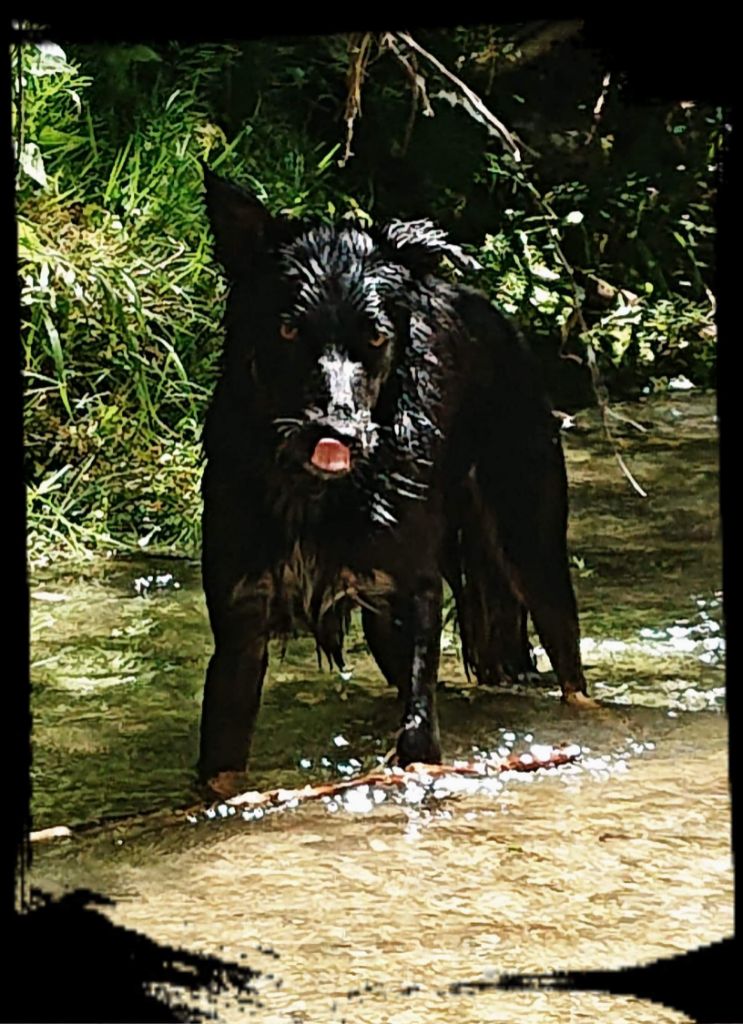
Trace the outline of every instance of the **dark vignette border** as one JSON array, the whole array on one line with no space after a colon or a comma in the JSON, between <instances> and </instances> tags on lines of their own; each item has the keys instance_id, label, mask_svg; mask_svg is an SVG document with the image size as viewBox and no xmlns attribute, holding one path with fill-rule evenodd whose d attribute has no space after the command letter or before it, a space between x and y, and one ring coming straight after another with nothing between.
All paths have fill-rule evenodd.
<instances>
[{"instance_id":1,"label":"dark vignette border","mask_svg":"<svg viewBox=\"0 0 743 1024\"><path fill-rule=\"evenodd\" d=\"M22 479L22 395L19 292L17 283L13 155L7 146L10 210L5 220L10 254L10 299L5 310L13 342L6 344L5 448L10 466L4 504L10 523L5 551L16 591L4 613L13 652L7 663L5 758L8 795L2 846L6 883L2 900L3 919L7 918L4 991L0 997L1 1019L35 1021L92 1020L160 1021L184 1019L144 992L144 982L167 982L200 991L234 985L248 1005L259 1006L250 980L257 975L248 967L159 946L142 935L115 926L93 908L111 901L84 890L57 901L35 893L24 915L15 912L29 862L30 716L28 588L25 557L25 495ZM655 21L644 11L613 7L585 20L583 42L600 51L607 66L621 76L634 100L693 98L723 104L733 129L738 118L732 91L739 59L732 19L721 16L694 17L694 9L670 11ZM455 981L448 986L451 994L502 988L554 988L632 994L679 1009L703 1024L732 1024L743 1020L743 1006L735 963L743 963L738 937L643 967L628 967L619 971L503 977L499 982ZM719 394L724 611L728 638L727 679L736 678L737 643L733 628L738 546L734 532L736 445L735 397L734 270L739 143L734 129L728 136L718 199L718 252ZM111 21L56 7L54 12L25 10L15 16L46 26L39 36L61 42L118 42L173 38L192 43L209 38L245 38L286 32L287 18L264 9L241 21L226 13L215 22L179 8L177 20L132 11L126 21L113 9ZM352 17L291 12L292 35L390 28L390 14L376 5L361 22ZM740 757L736 735L740 703L734 683L727 694L732 739L729 762L733 805L733 850L739 849ZM509 15L499 7L500 20L518 22L531 18L575 18L587 13L566 7L559 11L521 4ZM443 28L487 20L470 8L470 15L440 20L410 16L411 27ZM1 108L6 140L10 138L9 104ZM9 42L19 37L12 27Z\"/></svg>"}]
</instances>

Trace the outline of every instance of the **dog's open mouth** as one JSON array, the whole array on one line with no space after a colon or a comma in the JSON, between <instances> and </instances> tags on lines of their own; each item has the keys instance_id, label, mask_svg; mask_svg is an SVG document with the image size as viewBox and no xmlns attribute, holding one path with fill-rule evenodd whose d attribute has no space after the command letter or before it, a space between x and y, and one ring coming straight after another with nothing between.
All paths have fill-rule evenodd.
<instances>
[{"instance_id":1,"label":"dog's open mouth","mask_svg":"<svg viewBox=\"0 0 743 1024\"><path fill-rule=\"evenodd\" d=\"M331 438L323 438L318 441L310 458L310 465L325 474L334 475L342 475L349 472L351 467L351 455L350 448L337 439Z\"/></svg>"}]
</instances>

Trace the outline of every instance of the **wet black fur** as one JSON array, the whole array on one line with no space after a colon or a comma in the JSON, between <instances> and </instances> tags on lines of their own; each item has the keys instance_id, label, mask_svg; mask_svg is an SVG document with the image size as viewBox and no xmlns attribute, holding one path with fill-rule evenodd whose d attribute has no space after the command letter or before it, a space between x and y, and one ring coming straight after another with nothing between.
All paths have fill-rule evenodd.
<instances>
[{"instance_id":1,"label":"wet black fur","mask_svg":"<svg viewBox=\"0 0 743 1024\"><path fill-rule=\"evenodd\" d=\"M384 675L400 692L404 710L398 748L401 762L441 759L434 699L440 647L442 577L455 595L466 666L480 681L492 682L533 669L525 615L530 612L565 694L586 689L580 662L578 622L566 551L567 484L557 424L528 351L513 325L477 291L435 277L442 256L463 270L475 263L426 220L368 232L352 225L314 228L270 217L254 198L206 171L206 197L218 255L231 281L223 371L207 418L205 441L203 579L216 648L207 672L202 721L200 771L204 778L245 767L266 669L268 636L288 632L299 618L315 633L319 648L343 669L343 640L351 608L360 605L367 642ZM338 439L351 450L351 471L335 478L314 469L310 457L319 438Z\"/></svg>"}]
</instances>

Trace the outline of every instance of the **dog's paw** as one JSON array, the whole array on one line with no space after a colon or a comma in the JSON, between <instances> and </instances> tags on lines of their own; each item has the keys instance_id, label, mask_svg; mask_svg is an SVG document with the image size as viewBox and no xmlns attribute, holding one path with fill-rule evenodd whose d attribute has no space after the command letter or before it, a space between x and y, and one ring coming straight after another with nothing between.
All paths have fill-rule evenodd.
<instances>
[{"instance_id":1,"label":"dog's paw","mask_svg":"<svg viewBox=\"0 0 743 1024\"><path fill-rule=\"evenodd\" d=\"M588 710L600 708L602 705L597 701L581 691L568 691L564 693L562 698L563 702L572 707Z\"/></svg>"},{"instance_id":2,"label":"dog's paw","mask_svg":"<svg viewBox=\"0 0 743 1024\"><path fill-rule=\"evenodd\" d=\"M241 771L221 771L203 782L203 791L207 801L225 800L234 797L250 788L247 779L246 773Z\"/></svg>"}]
</instances>

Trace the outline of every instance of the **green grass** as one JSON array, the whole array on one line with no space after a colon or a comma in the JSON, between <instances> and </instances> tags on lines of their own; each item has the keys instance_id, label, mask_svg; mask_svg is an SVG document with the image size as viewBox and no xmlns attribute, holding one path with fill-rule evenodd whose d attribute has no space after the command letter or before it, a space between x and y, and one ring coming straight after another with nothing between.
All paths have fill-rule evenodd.
<instances>
[{"instance_id":1,"label":"green grass","mask_svg":"<svg viewBox=\"0 0 743 1024\"><path fill-rule=\"evenodd\" d=\"M101 59L90 52L77 61L28 45L23 47L22 118L16 77L15 134L22 159L18 182L18 230L23 319L29 542L31 559L53 550L59 554L135 548L143 543L192 552L199 544L200 425L218 365L225 283L214 261L203 202L200 160L253 186L258 194L295 216L327 212L328 200L321 187L337 147L318 149L302 138L289 140L278 125L245 123L230 140L213 119L201 87L235 55L229 46L186 51L185 63L195 74L175 76L178 60L166 65L151 49L139 48L134 64L156 68L152 89L136 93L137 108L129 114L125 137L115 130L92 90L94 75L80 73L81 65L101 70ZM258 178L258 164L273 171L275 182Z\"/></svg>"},{"instance_id":2,"label":"green grass","mask_svg":"<svg viewBox=\"0 0 743 1024\"><path fill-rule=\"evenodd\" d=\"M87 46L66 54L51 44L26 44L12 51L14 143L18 160L17 213L25 392L25 448L30 558L34 559L153 547L193 554L199 545L200 427L218 368L226 285L214 258L202 196L201 161L250 188L276 214L329 220L349 214L368 220L373 209L373 174L386 163L390 139L371 146L367 178L360 155L343 171L338 166L343 134L345 40L333 39L190 46ZM706 295L702 301L710 225L710 189L699 176L699 201L691 219L681 220L682 199L647 205L647 177L616 175L604 185L566 180L545 193L556 213L553 219L535 207L529 167L515 177L493 152L485 152L473 187L488 190L513 206L490 229L479 255L485 267L479 283L492 296L515 309L539 343L571 316L573 297L570 281L555 257L552 231L581 232L588 267L620 285L622 271L601 262L602 215L610 216L626 230L650 232L637 241L637 265L631 269L641 301L628 311L618 303L591 323L591 335L606 372L659 383L681 370L703 383L714 364L714 329ZM684 295L670 292L647 243L661 236L671 241L690 289ZM408 116L407 84L370 71L364 95ZM243 88L256 97L245 113L223 115ZM445 182L446 167L425 170ZM716 117L710 119L709 138L720 132Z\"/></svg>"}]
</instances>

